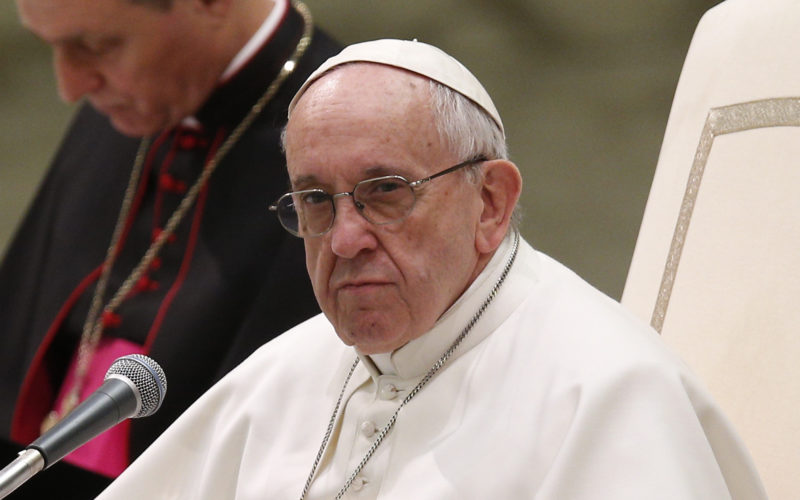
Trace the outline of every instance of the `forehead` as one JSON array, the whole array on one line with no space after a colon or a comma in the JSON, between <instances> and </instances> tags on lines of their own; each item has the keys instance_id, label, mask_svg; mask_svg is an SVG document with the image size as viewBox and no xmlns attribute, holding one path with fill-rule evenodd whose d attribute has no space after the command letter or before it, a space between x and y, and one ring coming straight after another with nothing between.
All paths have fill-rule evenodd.
<instances>
[{"instance_id":1,"label":"forehead","mask_svg":"<svg viewBox=\"0 0 800 500\"><path fill-rule=\"evenodd\" d=\"M337 68L313 83L298 101L289 120L286 138L287 161L291 175L309 175L308 170L321 165L345 165L349 168L363 169L381 167L401 169L434 161L443 154L442 142L436 129L430 104L430 84L426 78L403 70L373 63L354 63Z\"/></svg>"},{"instance_id":2,"label":"forehead","mask_svg":"<svg viewBox=\"0 0 800 500\"><path fill-rule=\"evenodd\" d=\"M428 80L421 76L401 69L373 63L351 63L335 68L312 83L301 97L292 115L312 115L325 118L333 117L345 119L349 121L386 116L395 118L423 110L428 105Z\"/></svg>"},{"instance_id":3,"label":"forehead","mask_svg":"<svg viewBox=\"0 0 800 500\"><path fill-rule=\"evenodd\" d=\"M134 30L138 26L143 26L143 22L164 12L152 7L132 3L128 0L16 0L19 16L23 25L49 43L54 43L94 34L110 32L123 29L127 31Z\"/></svg>"}]
</instances>

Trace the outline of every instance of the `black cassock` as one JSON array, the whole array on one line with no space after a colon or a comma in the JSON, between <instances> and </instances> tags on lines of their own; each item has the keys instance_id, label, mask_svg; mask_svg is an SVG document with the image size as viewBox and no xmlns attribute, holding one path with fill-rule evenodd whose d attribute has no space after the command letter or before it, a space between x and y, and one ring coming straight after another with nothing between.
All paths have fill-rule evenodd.
<instances>
[{"instance_id":1,"label":"black cassock","mask_svg":"<svg viewBox=\"0 0 800 500\"><path fill-rule=\"evenodd\" d=\"M168 395L157 414L131 422L131 458L137 456L187 407L211 385L263 343L319 311L305 268L302 241L286 233L267 207L290 186L279 141L289 102L308 74L341 47L315 29L312 44L274 98L217 167L208 184L143 279L108 322L105 336L125 339L146 346L146 353L162 366L168 378ZM50 409L78 342L100 266L108 247L140 141L117 134L106 118L84 105L75 117L35 199L6 254L0 272L0 427L4 440L2 458L8 461L36 436L42 419ZM130 227L109 281L110 293L118 289L199 174L205 162L268 87L297 45L303 30L302 17L291 8L273 37L238 73L219 87L196 115L201 127L182 125L155 138L142 175L142 184L130 218ZM23 486L8 498L92 498L109 480L64 464L57 464Z\"/></svg>"}]
</instances>

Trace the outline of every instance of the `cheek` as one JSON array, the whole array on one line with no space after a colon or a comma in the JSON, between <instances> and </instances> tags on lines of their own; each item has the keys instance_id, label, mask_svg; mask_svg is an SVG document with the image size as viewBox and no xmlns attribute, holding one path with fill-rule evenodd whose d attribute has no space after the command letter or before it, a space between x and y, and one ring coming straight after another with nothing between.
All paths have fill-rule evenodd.
<instances>
[{"instance_id":1,"label":"cheek","mask_svg":"<svg viewBox=\"0 0 800 500\"><path fill-rule=\"evenodd\" d=\"M142 42L137 40L125 49L124 53L113 61L109 70L110 78L118 88L147 101L158 102L182 101L181 94L192 90L186 87L188 76L196 73L197 69L193 67L198 60L190 51L171 40L164 40L161 45L155 45L152 41Z\"/></svg>"},{"instance_id":2,"label":"cheek","mask_svg":"<svg viewBox=\"0 0 800 500\"><path fill-rule=\"evenodd\" d=\"M169 86L164 85L166 80L163 71L149 63L137 60L126 60L110 61L104 68L102 72L106 80L107 87L114 93L127 99L138 108L153 108L156 101L164 101L171 93Z\"/></svg>"},{"instance_id":3,"label":"cheek","mask_svg":"<svg viewBox=\"0 0 800 500\"><path fill-rule=\"evenodd\" d=\"M310 278L316 288L316 276L315 272L318 266L317 263L317 254L309 244L307 239L304 243L305 252L305 256L306 268Z\"/></svg>"},{"instance_id":4,"label":"cheek","mask_svg":"<svg viewBox=\"0 0 800 500\"><path fill-rule=\"evenodd\" d=\"M476 264L476 258L474 237L475 225L473 218L465 212L471 208L462 205L462 211L443 213L414 238L408 240L404 252L397 253L411 289L418 290L422 293L415 293L410 299L424 307L435 304L437 307L447 307L462 290Z\"/></svg>"},{"instance_id":5,"label":"cheek","mask_svg":"<svg viewBox=\"0 0 800 500\"><path fill-rule=\"evenodd\" d=\"M331 265L325 258L318 238L313 240L305 240L306 269L311 280L315 295L320 303L323 303L324 297L326 293L331 270Z\"/></svg>"},{"instance_id":6,"label":"cheek","mask_svg":"<svg viewBox=\"0 0 800 500\"><path fill-rule=\"evenodd\" d=\"M402 276L402 284L401 288L404 301L417 311L426 309L436 303L437 291L447 279L449 257L447 251L447 241L439 237L437 231L443 228L430 227L419 235L406 233L396 245L387 245L389 257Z\"/></svg>"}]
</instances>

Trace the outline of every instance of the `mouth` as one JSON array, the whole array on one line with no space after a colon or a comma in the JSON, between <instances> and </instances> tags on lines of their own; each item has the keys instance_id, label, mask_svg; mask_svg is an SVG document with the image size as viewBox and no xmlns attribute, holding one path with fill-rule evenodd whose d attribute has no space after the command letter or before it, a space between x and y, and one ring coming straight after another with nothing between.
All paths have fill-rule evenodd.
<instances>
[{"instance_id":1,"label":"mouth","mask_svg":"<svg viewBox=\"0 0 800 500\"><path fill-rule=\"evenodd\" d=\"M357 280L359 281L345 282L337 285L334 289L338 292L357 293L370 293L391 285L389 282L377 280Z\"/></svg>"},{"instance_id":2,"label":"mouth","mask_svg":"<svg viewBox=\"0 0 800 500\"><path fill-rule=\"evenodd\" d=\"M97 110L103 112L109 112L116 109L119 109L123 104L119 99L113 99L103 98L97 95L88 95L87 98L91 105Z\"/></svg>"},{"instance_id":3,"label":"mouth","mask_svg":"<svg viewBox=\"0 0 800 500\"><path fill-rule=\"evenodd\" d=\"M99 103L91 102L93 108L98 112L103 115L112 119L117 119L127 114L129 108L123 104L117 103Z\"/></svg>"},{"instance_id":4,"label":"mouth","mask_svg":"<svg viewBox=\"0 0 800 500\"><path fill-rule=\"evenodd\" d=\"M349 289L353 288L354 289L375 286L384 286L389 284L388 282L378 281L358 281L360 282L345 283L338 286L339 289Z\"/></svg>"}]
</instances>

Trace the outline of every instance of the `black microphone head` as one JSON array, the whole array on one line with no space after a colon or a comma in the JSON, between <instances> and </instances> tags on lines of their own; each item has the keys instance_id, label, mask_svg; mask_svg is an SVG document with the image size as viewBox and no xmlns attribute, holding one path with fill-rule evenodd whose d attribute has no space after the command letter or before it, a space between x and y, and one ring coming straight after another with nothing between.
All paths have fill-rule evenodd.
<instances>
[{"instance_id":1,"label":"black microphone head","mask_svg":"<svg viewBox=\"0 0 800 500\"><path fill-rule=\"evenodd\" d=\"M121 376L126 378L136 387L137 396L141 403L139 411L130 418L137 418L151 415L159 409L163 401L167 388L167 382L164 372L157 362L146 356L138 354L131 354L116 359L109 368L104 379L114 376Z\"/></svg>"}]
</instances>

